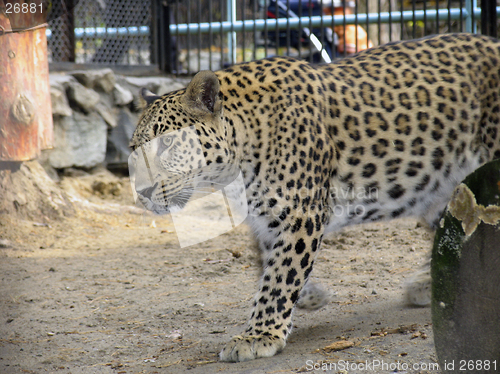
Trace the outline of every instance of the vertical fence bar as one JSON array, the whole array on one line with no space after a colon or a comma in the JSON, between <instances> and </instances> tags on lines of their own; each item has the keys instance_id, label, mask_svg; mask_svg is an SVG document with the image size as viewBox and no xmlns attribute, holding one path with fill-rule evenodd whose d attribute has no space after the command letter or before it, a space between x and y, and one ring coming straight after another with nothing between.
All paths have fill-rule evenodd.
<instances>
[{"instance_id":1,"label":"vertical fence bar","mask_svg":"<svg viewBox=\"0 0 500 374\"><path fill-rule=\"evenodd\" d=\"M460 17L459 26L460 32L463 32L464 30L464 24L463 19L464 21L463 13L463 9L464 3L463 5L463 0L461 0L459 1L460 13Z\"/></svg>"},{"instance_id":2,"label":"vertical fence bar","mask_svg":"<svg viewBox=\"0 0 500 374\"><path fill-rule=\"evenodd\" d=\"M338 39L338 35L336 39L335 27L334 14L335 10L334 5L334 0L331 0L330 4L331 8L331 13L332 17L331 21L332 39L332 43L331 47L332 53L332 59L335 59L337 56L337 48L336 43Z\"/></svg>"},{"instance_id":3,"label":"vertical fence bar","mask_svg":"<svg viewBox=\"0 0 500 374\"><path fill-rule=\"evenodd\" d=\"M190 55L191 49L190 41L191 37L190 33L190 29L188 27L186 38L187 58L187 68L188 74L191 73ZM191 2L192 1L188 0L186 1L187 11L187 24L191 24Z\"/></svg>"},{"instance_id":4,"label":"vertical fence bar","mask_svg":"<svg viewBox=\"0 0 500 374\"><path fill-rule=\"evenodd\" d=\"M268 28L267 21L264 26L264 57L267 57L268 55ZM264 11L264 19L268 19L267 11Z\"/></svg>"},{"instance_id":5,"label":"vertical fence bar","mask_svg":"<svg viewBox=\"0 0 500 374\"><path fill-rule=\"evenodd\" d=\"M388 21L389 25L389 41L392 41L392 0L388 0L389 7L388 11L389 13L389 17Z\"/></svg>"},{"instance_id":6,"label":"vertical fence bar","mask_svg":"<svg viewBox=\"0 0 500 374\"><path fill-rule=\"evenodd\" d=\"M230 31L228 35L228 59L232 65L236 63L236 33L234 30L234 24L236 21L236 0L227 0L227 6L228 20L230 23Z\"/></svg>"},{"instance_id":7,"label":"vertical fence bar","mask_svg":"<svg viewBox=\"0 0 500 374\"><path fill-rule=\"evenodd\" d=\"M312 0L308 0L308 6L309 24L308 26L309 30L311 36L313 31L311 19L312 15ZM308 38L309 54L309 61L312 62L314 53L313 52L313 46L311 42L311 38Z\"/></svg>"},{"instance_id":8,"label":"vertical fence bar","mask_svg":"<svg viewBox=\"0 0 500 374\"><path fill-rule=\"evenodd\" d=\"M427 1L424 1L423 3L424 17L423 21L424 27L424 33L423 31L424 36L427 35L428 26L427 23Z\"/></svg>"},{"instance_id":9,"label":"vertical fence bar","mask_svg":"<svg viewBox=\"0 0 500 374\"><path fill-rule=\"evenodd\" d=\"M286 30L287 40L286 44L287 44L287 52L288 56L290 54L291 44L291 34L290 21L290 17L287 17L287 25ZM287 7L287 11L290 10L290 0L287 0L287 4L286 5Z\"/></svg>"},{"instance_id":10,"label":"vertical fence bar","mask_svg":"<svg viewBox=\"0 0 500 374\"><path fill-rule=\"evenodd\" d=\"M358 28L359 24L358 19L358 11L359 13L358 1L355 1L355 50L357 53L359 49L359 45L358 38L359 40L358 33Z\"/></svg>"},{"instance_id":11,"label":"vertical fence bar","mask_svg":"<svg viewBox=\"0 0 500 374\"><path fill-rule=\"evenodd\" d=\"M404 0L400 0L400 36L402 38L404 38L404 20L403 16L404 6Z\"/></svg>"},{"instance_id":12,"label":"vertical fence bar","mask_svg":"<svg viewBox=\"0 0 500 374\"><path fill-rule=\"evenodd\" d=\"M179 55L179 44L180 46L179 40L180 36L179 34L179 30L177 29L175 34L176 36L175 46L176 50L175 57L175 66L177 70L177 74L179 74L181 70ZM176 1L175 4L175 22L179 24L180 16L179 5Z\"/></svg>"},{"instance_id":13,"label":"vertical fence bar","mask_svg":"<svg viewBox=\"0 0 500 374\"><path fill-rule=\"evenodd\" d=\"M175 54L174 50L175 46L173 33L170 29L170 25L174 23L172 21L175 17L173 5L165 6L159 1L154 1L151 3L150 40L150 63L157 63L160 71L168 73L175 73L174 63Z\"/></svg>"},{"instance_id":14,"label":"vertical fence bar","mask_svg":"<svg viewBox=\"0 0 500 374\"><path fill-rule=\"evenodd\" d=\"M440 33L439 22L439 0L436 0L436 30L436 34L438 34Z\"/></svg>"},{"instance_id":15,"label":"vertical fence bar","mask_svg":"<svg viewBox=\"0 0 500 374\"><path fill-rule=\"evenodd\" d=\"M197 71L198 71L202 70L201 65L201 52L202 44L201 29L198 29L197 42L198 40L197 52L198 66ZM198 21L200 24L202 20L201 17L202 12L201 11L201 1L197 0L198 8L197 10L198 14Z\"/></svg>"},{"instance_id":16,"label":"vertical fence bar","mask_svg":"<svg viewBox=\"0 0 500 374\"><path fill-rule=\"evenodd\" d=\"M488 36L497 37L497 17L496 4L496 0L481 0L481 33Z\"/></svg>"},{"instance_id":17,"label":"vertical fence bar","mask_svg":"<svg viewBox=\"0 0 500 374\"><path fill-rule=\"evenodd\" d=\"M326 46L325 39L325 34L324 21L323 23L324 18L322 16L321 19L320 28L321 32L320 33L321 37L320 41L322 46L322 49L325 49L325 44ZM323 5L322 1L319 5L321 14L323 14L323 8L322 10ZM312 30L311 31L312 33Z\"/></svg>"},{"instance_id":18,"label":"vertical fence bar","mask_svg":"<svg viewBox=\"0 0 500 374\"><path fill-rule=\"evenodd\" d=\"M209 26L209 32L208 30L209 38L209 68L210 70L214 70L212 64L212 58L213 60L212 51L212 46L214 45L213 40L213 33L212 24L213 18L212 20L213 6L213 1L209 0L208 3L209 8L208 17L210 25Z\"/></svg>"},{"instance_id":19,"label":"vertical fence bar","mask_svg":"<svg viewBox=\"0 0 500 374\"><path fill-rule=\"evenodd\" d=\"M253 60L256 60L257 58L257 47L256 49L257 43L257 32L256 23L254 23L253 28L253 41L254 45L253 52ZM253 1L253 15L254 19L256 19L258 14L257 1Z\"/></svg>"},{"instance_id":20,"label":"vertical fence bar","mask_svg":"<svg viewBox=\"0 0 500 374\"><path fill-rule=\"evenodd\" d=\"M381 0L378 0L377 8L378 10L377 26L378 32L378 37L377 44L380 45L381 43L381 38L382 34L381 27L381 10L382 12Z\"/></svg>"},{"instance_id":21,"label":"vertical fence bar","mask_svg":"<svg viewBox=\"0 0 500 374\"><path fill-rule=\"evenodd\" d=\"M299 18L298 37L298 46L299 44L298 57L301 58L302 56L302 50L301 46L302 32L302 0L299 0L298 16Z\"/></svg>"},{"instance_id":22,"label":"vertical fence bar","mask_svg":"<svg viewBox=\"0 0 500 374\"><path fill-rule=\"evenodd\" d=\"M278 1L276 1L276 5L275 10L276 15L275 22L274 31L275 41L274 39L275 47L275 55L279 55L279 50L280 42L279 38L280 36L279 23L278 25L279 20L279 16L280 12Z\"/></svg>"},{"instance_id":23,"label":"vertical fence bar","mask_svg":"<svg viewBox=\"0 0 500 374\"><path fill-rule=\"evenodd\" d=\"M369 47L370 33L370 24L369 19L367 16L366 23L366 43L367 47ZM371 0L367 0L366 3L366 14L369 14L369 1Z\"/></svg>"},{"instance_id":24,"label":"vertical fence bar","mask_svg":"<svg viewBox=\"0 0 500 374\"><path fill-rule=\"evenodd\" d=\"M246 8L245 4L243 4L241 13L242 15L243 26L242 29L242 62L245 62L246 60L245 54L246 40L246 31L245 27L246 13Z\"/></svg>"},{"instance_id":25,"label":"vertical fence bar","mask_svg":"<svg viewBox=\"0 0 500 374\"><path fill-rule=\"evenodd\" d=\"M448 0L448 32L451 32L451 0Z\"/></svg>"},{"instance_id":26,"label":"vertical fence bar","mask_svg":"<svg viewBox=\"0 0 500 374\"><path fill-rule=\"evenodd\" d=\"M473 33L477 32L476 31L474 19L474 15L473 13L475 5L475 0L465 0L465 5L467 12L466 19L465 17L465 22L466 32Z\"/></svg>"},{"instance_id":27,"label":"vertical fence bar","mask_svg":"<svg viewBox=\"0 0 500 374\"><path fill-rule=\"evenodd\" d=\"M344 31L343 44L343 51L342 53L344 57L347 55L346 52L347 47L346 46L346 37L345 39L346 28L347 26L345 17L346 15L346 8L347 2L346 0L342 0L343 10L343 24L342 26Z\"/></svg>"},{"instance_id":28,"label":"vertical fence bar","mask_svg":"<svg viewBox=\"0 0 500 374\"><path fill-rule=\"evenodd\" d=\"M412 0L412 38L416 39L416 26L417 28L416 22L417 24L415 12L416 10L416 0Z\"/></svg>"},{"instance_id":29,"label":"vertical fence bar","mask_svg":"<svg viewBox=\"0 0 500 374\"><path fill-rule=\"evenodd\" d=\"M219 0L220 18L220 64L220 68L224 68L224 40L223 25L222 23L224 18L223 13L224 6L224 2L223 0Z\"/></svg>"}]
</instances>

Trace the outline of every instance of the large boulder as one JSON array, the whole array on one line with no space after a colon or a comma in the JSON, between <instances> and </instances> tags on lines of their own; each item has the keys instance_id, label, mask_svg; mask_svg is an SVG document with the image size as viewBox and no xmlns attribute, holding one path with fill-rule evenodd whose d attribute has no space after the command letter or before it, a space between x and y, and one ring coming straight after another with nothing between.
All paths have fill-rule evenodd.
<instances>
[{"instance_id":1,"label":"large boulder","mask_svg":"<svg viewBox=\"0 0 500 374\"><path fill-rule=\"evenodd\" d=\"M65 117L55 120L54 125L54 149L50 152L49 159L50 165L55 168L64 168L76 166L89 168L97 165L103 162L105 158L107 137L107 126L104 120L97 113L93 112L87 115L74 111L73 116L69 117Z\"/></svg>"}]
</instances>

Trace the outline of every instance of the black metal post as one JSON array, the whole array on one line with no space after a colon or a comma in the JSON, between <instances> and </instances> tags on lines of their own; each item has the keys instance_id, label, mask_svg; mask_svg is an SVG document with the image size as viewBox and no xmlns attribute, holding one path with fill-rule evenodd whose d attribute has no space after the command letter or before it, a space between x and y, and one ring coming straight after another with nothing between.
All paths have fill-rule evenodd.
<instances>
[{"instance_id":1,"label":"black metal post","mask_svg":"<svg viewBox=\"0 0 500 374\"><path fill-rule=\"evenodd\" d=\"M160 71L167 73L172 73L176 72L177 59L176 54L177 50L176 41L172 36L170 32L170 24L173 20L173 15L171 12L172 1L154 0L152 4L152 21L153 23L151 32L153 37L154 53L154 60L158 65Z\"/></svg>"},{"instance_id":2,"label":"black metal post","mask_svg":"<svg viewBox=\"0 0 500 374\"><path fill-rule=\"evenodd\" d=\"M481 0L481 33L488 36L497 37L497 23L496 0Z\"/></svg>"},{"instance_id":3,"label":"black metal post","mask_svg":"<svg viewBox=\"0 0 500 374\"><path fill-rule=\"evenodd\" d=\"M66 16L67 18L67 33L69 41L69 47L68 45L69 50L68 61L71 62L75 62L76 55L75 34L74 32L75 28L74 8L76 4L74 0L67 0L67 9L68 11Z\"/></svg>"}]
</instances>

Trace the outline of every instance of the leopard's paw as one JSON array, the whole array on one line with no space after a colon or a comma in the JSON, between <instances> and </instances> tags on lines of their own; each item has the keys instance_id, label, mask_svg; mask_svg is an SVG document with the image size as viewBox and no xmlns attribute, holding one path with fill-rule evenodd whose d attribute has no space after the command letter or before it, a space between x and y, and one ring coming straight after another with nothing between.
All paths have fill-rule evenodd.
<instances>
[{"instance_id":1,"label":"leopard's paw","mask_svg":"<svg viewBox=\"0 0 500 374\"><path fill-rule=\"evenodd\" d=\"M428 306L431 302L431 289L432 281L430 273L430 269L425 269L414 274L405 284L406 288L406 298L408 303L412 305L419 306Z\"/></svg>"},{"instance_id":2,"label":"leopard's paw","mask_svg":"<svg viewBox=\"0 0 500 374\"><path fill-rule=\"evenodd\" d=\"M234 362L240 362L265 357L270 357L281 351L286 345L285 340L280 338L266 335L258 335L256 336L236 336L224 347L220 353L220 357L221 361Z\"/></svg>"},{"instance_id":3,"label":"leopard's paw","mask_svg":"<svg viewBox=\"0 0 500 374\"><path fill-rule=\"evenodd\" d=\"M300 293L298 301L296 305L299 308L304 309L315 310L320 308L327 304L330 300L329 294L327 290L320 284L308 281Z\"/></svg>"}]
</instances>

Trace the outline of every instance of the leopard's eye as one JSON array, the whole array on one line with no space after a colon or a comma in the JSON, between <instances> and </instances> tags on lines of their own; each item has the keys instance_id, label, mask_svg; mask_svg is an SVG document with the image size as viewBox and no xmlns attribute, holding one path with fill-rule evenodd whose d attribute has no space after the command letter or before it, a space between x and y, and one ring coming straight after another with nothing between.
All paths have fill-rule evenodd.
<instances>
[{"instance_id":1,"label":"leopard's eye","mask_svg":"<svg viewBox=\"0 0 500 374\"><path fill-rule=\"evenodd\" d=\"M169 147L173 142L173 137L162 137L162 142L164 146Z\"/></svg>"}]
</instances>

